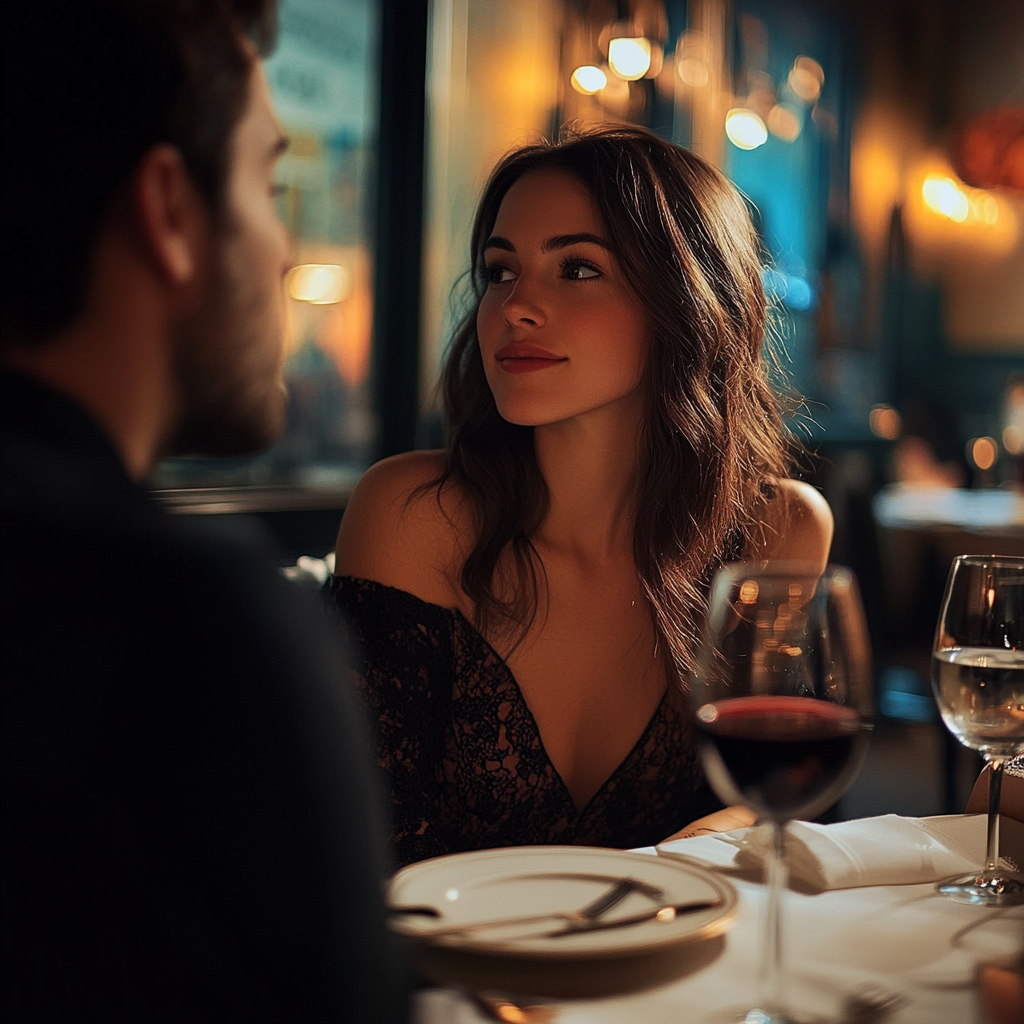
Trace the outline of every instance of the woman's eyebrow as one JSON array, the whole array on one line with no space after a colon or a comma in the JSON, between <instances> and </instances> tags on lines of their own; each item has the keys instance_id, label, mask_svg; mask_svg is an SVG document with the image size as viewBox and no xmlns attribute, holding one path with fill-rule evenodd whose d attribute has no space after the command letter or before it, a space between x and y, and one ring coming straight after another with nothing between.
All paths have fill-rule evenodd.
<instances>
[{"instance_id":1,"label":"woman's eyebrow","mask_svg":"<svg viewBox=\"0 0 1024 1024\"><path fill-rule=\"evenodd\" d=\"M600 237L591 233L583 232L556 236L546 239L542 244L542 252L549 252L556 249L565 248L576 244L585 243L595 244L609 250L611 248L608 242Z\"/></svg>"},{"instance_id":2,"label":"woman's eyebrow","mask_svg":"<svg viewBox=\"0 0 1024 1024\"><path fill-rule=\"evenodd\" d=\"M581 233L567 234L550 237L543 242L541 248L541 252L548 252L582 243L589 243L598 245L610 251L611 247L606 240L592 233ZM495 248L515 253L515 247L510 240L502 236L491 236L484 244L483 249Z\"/></svg>"}]
</instances>

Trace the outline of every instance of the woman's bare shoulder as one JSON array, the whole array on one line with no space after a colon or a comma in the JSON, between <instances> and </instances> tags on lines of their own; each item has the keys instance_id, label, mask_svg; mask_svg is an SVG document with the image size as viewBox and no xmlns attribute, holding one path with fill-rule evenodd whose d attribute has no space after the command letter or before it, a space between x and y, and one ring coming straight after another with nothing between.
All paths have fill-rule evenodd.
<instances>
[{"instance_id":1,"label":"woman's bare shoulder","mask_svg":"<svg viewBox=\"0 0 1024 1024\"><path fill-rule=\"evenodd\" d=\"M458 576L471 540L470 519L459 486L448 482L439 493L434 484L445 468L445 454L441 451L415 451L387 458L368 469L354 489L340 524L336 546L335 573L376 581L411 593L425 601L449 607L461 606Z\"/></svg>"},{"instance_id":2,"label":"woman's bare shoulder","mask_svg":"<svg viewBox=\"0 0 1024 1024\"><path fill-rule=\"evenodd\" d=\"M813 562L823 568L827 564L832 538L834 522L830 507L819 491L807 483L791 479L775 481L772 496L765 501L761 535L749 553L755 557Z\"/></svg>"}]
</instances>

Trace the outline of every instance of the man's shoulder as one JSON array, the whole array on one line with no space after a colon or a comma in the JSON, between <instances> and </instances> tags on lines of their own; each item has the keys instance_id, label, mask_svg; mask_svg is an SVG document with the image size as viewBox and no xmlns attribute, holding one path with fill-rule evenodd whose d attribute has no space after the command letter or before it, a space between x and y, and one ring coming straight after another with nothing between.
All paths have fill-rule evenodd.
<instances>
[{"instance_id":1,"label":"man's shoulder","mask_svg":"<svg viewBox=\"0 0 1024 1024\"><path fill-rule=\"evenodd\" d=\"M4 560L3 604L9 608L28 598L45 609L35 630L41 634L70 629L80 633L87 622L97 634L117 633L128 639L129 630L154 637L197 619L197 606L221 601L220 622L231 621L288 593L286 581L277 577L270 540L245 524L220 522L219 517L170 516L152 497L130 482L103 480L58 461L6 480L0 516L0 558Z\"/></svg>"},{"instance_id":2,"label":"man's shoulder","mask_svg":"<svg viewBox=\"0 0 1024 1024\"><path fill-rule=\"evenodd\" d=\"M45 424L11 423L9 418L0 434L0 557L5 567L0 600L10 625L8 655L27 665L35 658L38 672L52 676L71 665L120 666L142 658L148 672L199 659L240 659L250 664L251 637L294 653L298 647L324 645L306 601L277 571L272 541L252 523L238 517L169 515L151 495L127 477L113 450L98 433L76 447L75 435L64 426L48 432Z\"/></svg>"},{"instance_id":3,"label":"man's shoulder","mask_svg":"<svg viewBox=\"0 0 1024 1024\"><path fill-rule=\"evenodd\" d=\"M146 529L161 530L159 511L140 487L129 479L112 447L97 433L76 447L73 438L48 436L39 430L12 428L9 423L0 430L0 514L4 522L0 543L8 550L22 546L22 534L39 534L51 552L72 543L72 535L87 534L97 543L109 544L119 535Z\"/></svg>"}]
</instances>

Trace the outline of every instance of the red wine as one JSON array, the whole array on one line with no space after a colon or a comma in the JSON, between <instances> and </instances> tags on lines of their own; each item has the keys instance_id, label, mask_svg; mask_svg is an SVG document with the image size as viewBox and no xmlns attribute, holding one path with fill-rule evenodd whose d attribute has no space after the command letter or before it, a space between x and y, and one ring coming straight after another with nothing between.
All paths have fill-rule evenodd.
<instances>
[{"instance_id":1,"label":"red wine","mask_svg":"<svg viewBox=\"0 0 1024 1024\"><path fill-rule=\"evenodd\" d=\"M713 790L727 803L746 803L762 817L779 821L821 813L841 795L859 768L867 742L860 716L854 709L817 699L777 696L750 696L727 699L702 706L697 713L697 726L703 742L705 766Z\"/></svg>"}]
</instances>

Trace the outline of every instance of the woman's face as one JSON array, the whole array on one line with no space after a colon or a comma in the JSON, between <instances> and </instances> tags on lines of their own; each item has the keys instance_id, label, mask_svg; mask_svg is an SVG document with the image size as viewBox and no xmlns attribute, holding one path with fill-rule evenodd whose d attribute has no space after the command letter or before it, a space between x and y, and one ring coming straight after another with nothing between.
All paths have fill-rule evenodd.
<instances>
[{"instance_id":1,"label":"woman's face","mask_svg":"<svg viewBox=\"0 0 1024 1024\"><path fill-rule=\"evenodd\" d=\"M477 332L486 375L501 416L513 424L536 426L560 422L598 410L621 406L634 412L641 401L639 386L646 359L648 330L639 302L609 248L606 229L588 192L574 176L564 171L533 171L518 179L502 200L491 237L484 244L486 290L477 312Z\"/></svg>"}]
</instances>

